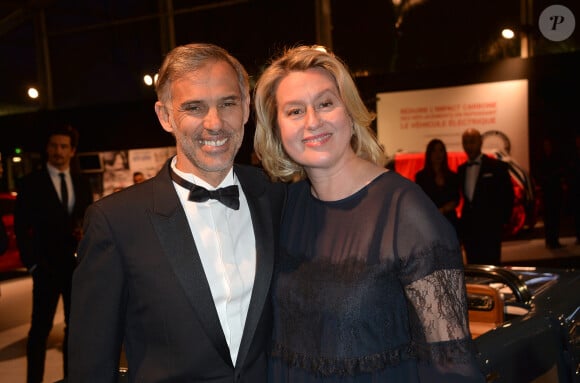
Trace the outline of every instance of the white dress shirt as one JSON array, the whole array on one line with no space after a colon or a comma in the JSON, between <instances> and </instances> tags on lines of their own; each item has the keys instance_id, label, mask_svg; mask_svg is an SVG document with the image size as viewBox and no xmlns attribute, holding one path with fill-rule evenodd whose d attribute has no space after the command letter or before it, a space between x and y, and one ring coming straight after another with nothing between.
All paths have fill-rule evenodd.
<instances>
[{"instance_id":1,"label":"white dress shirt","mask_svg":"<svg viewBox=\"0 0 580 383\"><path fill-rule=\"evenodd\" d=\"M61 182L60 173L65 173L65 181L67 186L68 198L68 210L70 214L74 206L75 200L75 196L74 189L70 172L70 168L65 170L60 170L53 166L49 163L47 163L47 169L51 179L54 187L57 193L60 200L62 200Z\"/></svg>"},{"instance_id":2,"label":"white dress shirt","mask_svg":"<svg viewBox=\"0 0 580 383\"><path fill-rule=\"evenodd\" d=\"M465 190L466 196L469 201L473 201L473 196L479 173L481 166L482 153L472 162L476 162L467 166L466 169Z\"/></svg>"},{"instance_id":3,"label":"white dress shirt","mask_svg":"<svg viewBox=\"0 0 580 383\"><path fill-rule=\"evenodd\" d=\"M201 203L188 200L189 190L173 183L186 214L213 298L223 332L229 347L232 362L235 366L241 341L255 277L256 255L255 239L249 207L242 189L232 169L218 188L237 184L240 192L240 210L234 210L213 199ZM174 171L184 179L210 190L216 189L198 177L182 172L175 168L175 157L171 164Z\"/></svg>"}]
</instances>

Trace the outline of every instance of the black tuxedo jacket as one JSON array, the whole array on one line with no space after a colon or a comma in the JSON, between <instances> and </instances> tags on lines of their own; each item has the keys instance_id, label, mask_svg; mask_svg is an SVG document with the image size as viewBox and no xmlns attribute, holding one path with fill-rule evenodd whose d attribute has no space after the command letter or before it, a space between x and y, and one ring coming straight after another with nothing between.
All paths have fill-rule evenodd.
<instances>
[{"instance_id":1,"label":"black tuxedo jacket","mask_svg":"<svg viewBox=\"0 0 580 383\"><path fill-rule=\"evenodd\" d=\"M93 195L88 180L82 175L71 171L71 176L75 194L75 203L72 213L69 214L63 205L51 180L48 171L45 166L42 170L28 174L19 181L14 216L14 227L21 259L23 264L28 268L36 265L41 268L45 268L57 270L74 265L77 246L77 239L73 233L76 227L81 227L86 208L93 202Z\"/></svg>"},{"instance_id":2,"label":"black tuxedo jacket","mask_svg":"<svg viewBox=\"0 0 580 383\"><path fill-rule=\"evenodd\" d=\"M156 177L97 201L87 212L86 232L79 249L80 262L73 278L73 292L69 342L69 383L114 382L122 343L124 342L130 382L213 382L241 382L254 383L265 382L267 369L266 354L270 343L272 314L269 294L275 255L278 245L279 222L285 196L285 185L271 183L259 168L235 165L234 169L249 203L256 242L256 273L251 300L237 361L233 364L198 252L183 209L171 180L168 162Z\"/></svg>"},{"instance_id":3,"label":"black tuxedo jacket","mask_svg":"<svg viewBox=\"0 0 580 383\"><path fill-rule=\"evenodd\" d=\"M458 171L463 199L463 204L460 222L460 234L463 239L481 238L496 241L501 240L503 225L509 222L513 208L514 192L507 164L499 160L483 155L479 173L476 183L472 200L468 200L465 194L466 173L467 163L460 165Z\"/></svg>"}]
</instances>

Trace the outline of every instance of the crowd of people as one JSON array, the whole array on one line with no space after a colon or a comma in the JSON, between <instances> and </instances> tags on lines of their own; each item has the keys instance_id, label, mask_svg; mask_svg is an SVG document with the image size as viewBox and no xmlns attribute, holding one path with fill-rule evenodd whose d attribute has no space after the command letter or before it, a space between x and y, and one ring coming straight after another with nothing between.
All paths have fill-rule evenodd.
<instances>
[{"instance_id":1,"label":"crowd of people","mask_svg":"<svg viewBox=\"0 0 580 383\"><path fill-rule=\"evenodd\" d=\"M22 259L33 278L33 314L27 349L28 383L42 382L46 342L59 296L63 296L65 312L64 374L66 383L116 383L119 363L124 351L130 382L341 382L485 382L469 327L463 263L500 264L502 227L509 219L514 195L507 164L482 154L482 136L475 128L463 132L462 143L469 160L455 172L449 168L445 144L436 138L427 145L424 168L416 175L416 183L383 167L384 154L371 127L374 117L363 102L344 61L319 46L296 46L273 58L259 78L253 94L256 120L254 150L261 167L233 163L241 146L252 103L248 74L240 62L222 47L201 43L176 47L164 58L156 85L157 98L154 108L161 127L175 137L176 153L154 177L143 183L142 174L134 174L134 185L94 202L86 182L69 167L78 142L75 130L67 126L51 132L46 149L47 166L20 182L15 215L15 228Z\"/></svg>"},{"instance_id":2,"label":"crowd of people","mask_svg":"<svg viewBox=\"0 0 580 383\"><path fill-rule=\"evenodd\" d=\"M481 153L482 137L480 132L474 129L467 129L462 136L462 144L469 160L459 166L456 173L449 168L445 144L439 139L433 139L428 143L425 154L425 163L423 168L415 174L415 180L441 211L457 229L468 263L489 264L501 264L501 241L507 231L503 230L510 222L515 197L508 163ZM565 247L560 241L560 228L564 211L571 211L574 224L576 244L580 244L580 175L580 134L575 139L575 151L572 156L566 156L563 150L556 147L555 139L549 137L543 139L541 153L534 168L533 185L537 187L540 208L531 214L538 214L542 217L545 245L547 249L556 250ZM457 207L461 200L463 202L461 208Z\"/></svg>"},{"instance_id":3,"label":"crowd of people","mask_svg":"<svg viewBox=\"0 0 580 383\"><path fill-rule=\"evenodd\" d=\"M445 145L440 139L434 139L428 143L425 158L425 166L416 175L416 181L450 222L455 226L465 254L466 262L472 264L484 264L499 265L501 261L501 244L505 225L510 221L514 200L514 192L507 164L482 153L482 135L478 130L471 128L462 133L462 144L468 159L465 163L459 165L457 173L449 169ZM461 198L463 202L459 218L456 210Z\"/></svg>"}]
</instances>

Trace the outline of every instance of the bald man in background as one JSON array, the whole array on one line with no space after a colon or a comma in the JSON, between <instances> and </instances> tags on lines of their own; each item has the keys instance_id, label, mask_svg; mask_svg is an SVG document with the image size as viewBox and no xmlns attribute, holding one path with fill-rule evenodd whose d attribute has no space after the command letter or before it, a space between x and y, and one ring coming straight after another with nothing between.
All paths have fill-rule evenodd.
<instances>
[{"instance_id":1,"label":"bald man in background","mask_svg":"<svg viewBox=\"0 0 580 383\"><path fill-rule=\"evenodd\" d=\"M468 161L460 165L458 169L461 192L464 200L459 226L459 235L465 252L467 263L472 264L500 265L501 261L501 243L504 225L509 223L513 207L514 193L508 167L506 163L483 154L481 150L483 141L481 134L478 130L471 128L465 131L462 136L463 147L468 157Z\"/></svg>"}]
</instances>

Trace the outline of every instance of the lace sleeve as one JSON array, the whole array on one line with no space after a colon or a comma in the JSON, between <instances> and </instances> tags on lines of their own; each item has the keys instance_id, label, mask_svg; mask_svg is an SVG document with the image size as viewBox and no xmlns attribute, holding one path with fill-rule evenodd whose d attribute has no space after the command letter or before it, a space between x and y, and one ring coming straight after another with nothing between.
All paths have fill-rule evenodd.
<instances>
[{"instance_id":1,"label":"lace sleeve","mask_svg":"<svg viewBox=\"0 0 580 383\"><path fill-rule=\"evenodd\" d=\"M459 270L437 270L431 274L406 286L405 290L412 309L416 314L417 325L415 331L417 339L421 339L428 343L436 343L462 339L469 336L465 295L465 287L463 283L463 273Z\"/></svg>"},{"instance_id":2,"label":"lace sleeve","mask_svg":"<svg viewBox=\"0 0 580 383\"><path fill-rule=\"evenodd\" d=\"M461 270L438 270L424 278L414 282L406 287L406 293L409 300L412 338L419 362L421 382L472 382L483 381L483 376L477 365L475 357L475 347L470 335L468 327L465 288L463 281L463 274Z\"/></svg>"},{"instance_id":3,"label":"lace sleeve","mask_svg":"<svg viewBox=\"0 0 580 383\"><path fill-rule=\"evenodd\" d=\"M421 382L483 382L484 378L475 358L475 346L469 330L466 292L460 247L453 230L436 210L424 202L421 196L411 196L412 204L405 207L406 217L401 217L401 221L406 230L406 234L400 233L399 252L402 266L400 277L405 289L410 321L410 327L413 346L416 351L420 368Z\"/></svg>"}]
</instances>

